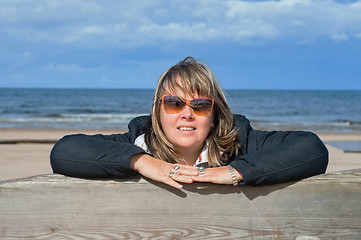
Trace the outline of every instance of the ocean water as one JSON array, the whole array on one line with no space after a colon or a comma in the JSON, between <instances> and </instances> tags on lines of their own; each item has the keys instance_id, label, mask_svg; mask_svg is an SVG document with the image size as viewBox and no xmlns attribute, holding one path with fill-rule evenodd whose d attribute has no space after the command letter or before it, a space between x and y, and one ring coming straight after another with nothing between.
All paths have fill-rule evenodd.
<instances>
[{"instance_id":1,"label":"ocean water","mask_svg":"<svg viewBox=\"0 0 361 240\"><path fill-rule=\"evenodd\" d=\"M28 128L93 129L126 129L129 121L133 118L140 115L149 114L151 109L154 90L98 89L0 89L0 128ZM273 130L282 130L295 129L316 131L361 132L361 91L338 91L264 90L225 90L232 112L246 115L254 128Z\"/></svg>"}]
</instances>

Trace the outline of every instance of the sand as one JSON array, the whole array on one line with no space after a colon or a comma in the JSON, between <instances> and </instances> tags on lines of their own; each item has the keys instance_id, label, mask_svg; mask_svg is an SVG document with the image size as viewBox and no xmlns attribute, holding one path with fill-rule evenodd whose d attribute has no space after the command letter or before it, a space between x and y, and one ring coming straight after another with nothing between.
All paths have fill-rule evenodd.
<instances>
[{"instance_id":1,"label":"sand","mask_svg":"<svg viewBox=\"0 0 361 240\"><path fill-rule=\"evenodd\" d=\"M49 160L49 156L53 145L52 143L23 143L19 144L0 144L0 180L7 180L27 177L44 174L50 174L52 172ZM119 129L111 130L73 130L51 129L0 129L0 142L6 140L10 140L14 142L21 140L46 140L55 141L65 135L74 133L97 134L95 133L109 134L125 132ZM330 157L329 165L327 169L328 173L350 169L361 168L361 153L346 153L341 150L326 144L329 151ZM340 140L361 140L361 133L316 133L323 141Z\"/></svg>"}]
</instances>

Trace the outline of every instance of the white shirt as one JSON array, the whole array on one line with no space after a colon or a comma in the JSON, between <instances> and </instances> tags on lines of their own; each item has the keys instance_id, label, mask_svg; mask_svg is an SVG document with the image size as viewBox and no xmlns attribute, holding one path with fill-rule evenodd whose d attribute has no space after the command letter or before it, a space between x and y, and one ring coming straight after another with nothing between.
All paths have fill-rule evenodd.
<instances>
[{"instance_id":1,"label":"white shirt","mask_svg":"<svg viewBox=\"0 0 361 240\"><path fill-rule=\"evenodd\" d=\"M207 168L208 166L208 158L207 154L208 148L208 141L206 141L206 143L203 148L199 156L193 165L194 166L201 166ZM143 149L146 153L151 154L151 153L147 146L145 142L145 134L143 134L137 137L134 144L139 147Z\"/></svg>"}]
</instances>

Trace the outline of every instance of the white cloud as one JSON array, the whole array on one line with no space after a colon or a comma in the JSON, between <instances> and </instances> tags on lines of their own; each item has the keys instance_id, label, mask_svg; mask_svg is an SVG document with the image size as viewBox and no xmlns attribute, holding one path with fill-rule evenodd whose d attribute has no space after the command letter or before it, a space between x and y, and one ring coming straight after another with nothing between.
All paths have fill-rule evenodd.
<instances>
[{"instance_id":1,"label":"white cloud","mask_svg":"<svg viewBox=\"0 0 361 240\"><path fill-rule=\"evenodd\" d=\"M105 29L99 26L88 26L83 29L83 34L88 35L103 35L106 31Z\"/></svg>"},{"instance_id":2,"label":"white cloud","mask_svg":"<svg viewBox=\"0 0 361 240\"><path fill-rule=\"evenodd\" d=\"M330 38L335 41L338 42L345 41L349 39L349 38L346 34L342 33L343 34L333 34Z\"/></svg>"},{"instance_id":3,"label":"white cloud","mask_svg":"<svg viewBox=\"0 0 361 240\"><path fill-rule=\"evenodd\" d=\"M58 64L48 63L47 66L47 68L51 70L55 70L65 72L92 72L96 71L96 69L90 68L84 68L75 64Z\"/></svg>"},{"instance_id":4,"label":"white cloud","mask_svg":"<svg viewBox=\"0 0 361 240\"><path fill-rule=\"evenodd\" d=\"M13 38L35 43L68 44L75 44L111 47L121 47L138 46L152 44L176 44L183 41L196 42L225 40L240 43L247 42L251 40L286 39L295 43L300 42L313 42L321 39L330 38L335 41L347 40L347 36L356 35L361 32L361 0L351 3L342 3L332 0L306 0L254 1L191 0L175 1L160 0L148 1L144 0L112 1L91 0L65 1L50 0L46 1L32 0L34 1L0 1L0 30L0 34L9 40Z\"/></svg>"}]
</instances>

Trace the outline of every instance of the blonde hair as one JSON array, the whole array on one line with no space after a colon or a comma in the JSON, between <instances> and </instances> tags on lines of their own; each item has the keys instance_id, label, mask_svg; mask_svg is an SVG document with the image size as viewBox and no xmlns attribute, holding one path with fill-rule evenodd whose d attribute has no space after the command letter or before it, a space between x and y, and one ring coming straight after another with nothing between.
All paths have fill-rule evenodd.
<instances>
[{"instance_id":1,"label":"blonde hair","mask_svg":"<svg viewBox=\"0 0 361 240\"><path fill-rule=\"evenodd\" d=\"M238 152L238 135L233 123L233 115L229 107L223 92L220 87L214 75L207 66L191 57L187 57L182 61L165 71L161 76L158 81L153 102L152 112L151 116L152 126L151 130L145 136L146 143L149 149L155 157L171 163L184 163L179 153L163 132L160 119L161 98L164 93L169 92L179 95L180 93L194 97L194 95L208 97L214 99L214 125L207 137L208 143L208 162L210 167L219 166L227 160L230 155Z\"/></svg>"}]
</instances>

